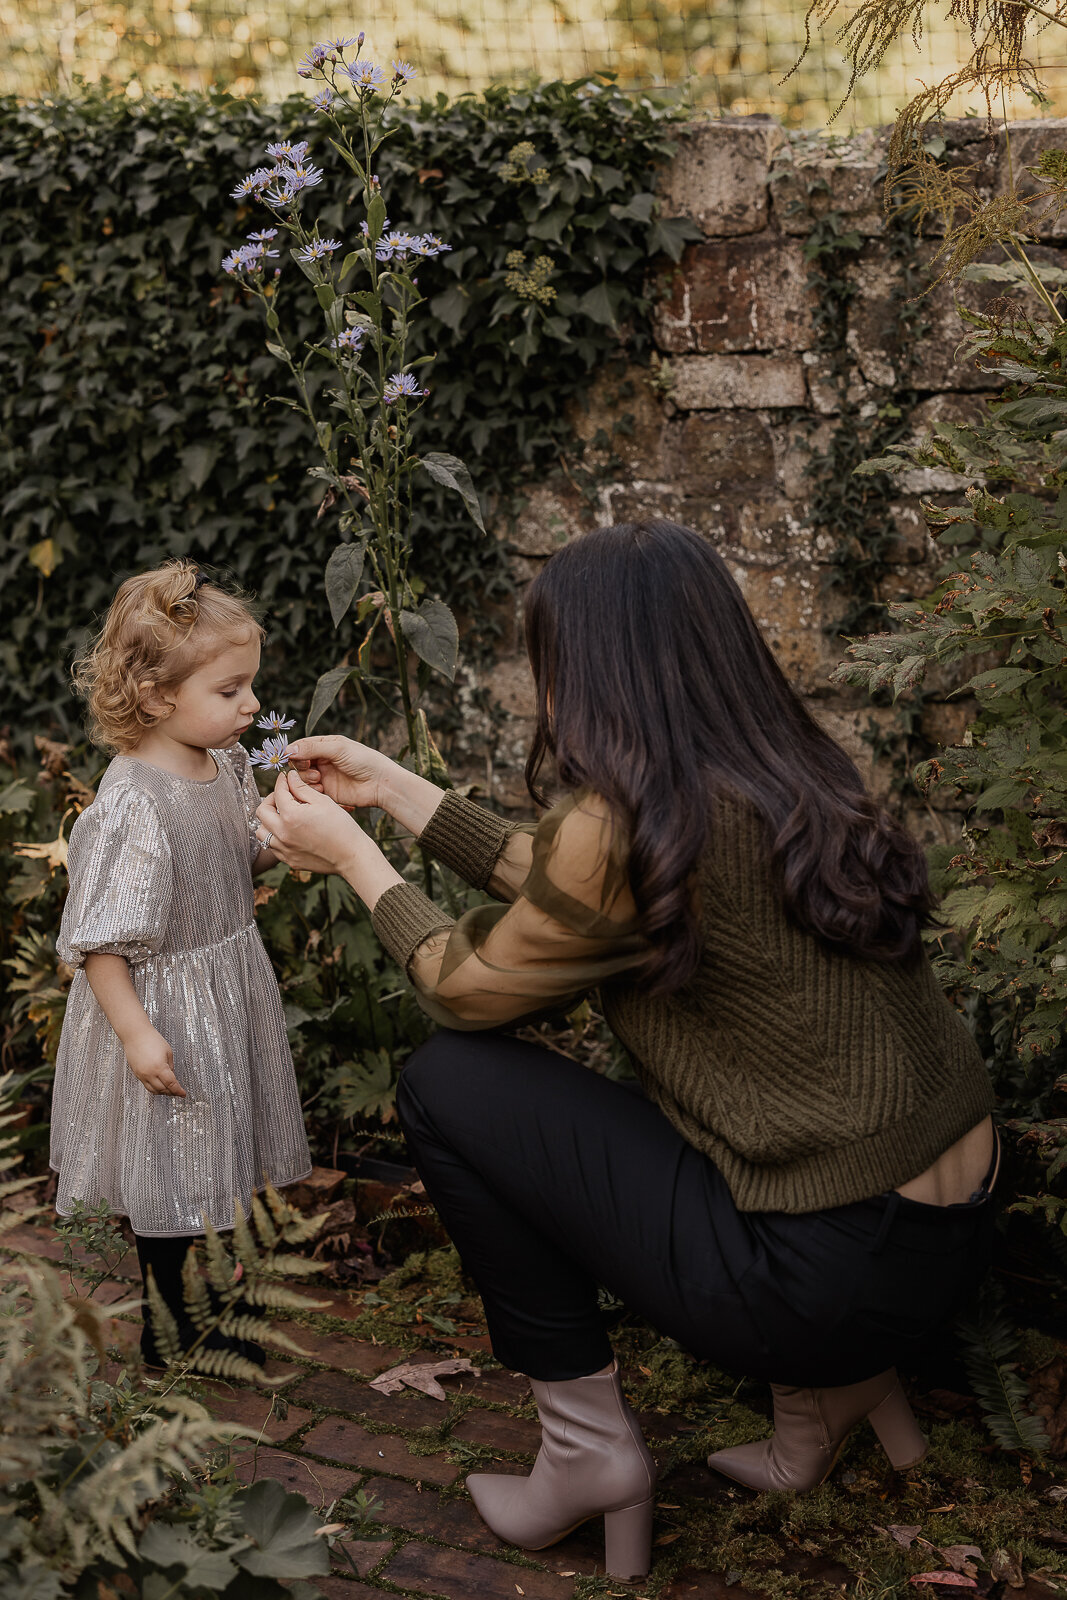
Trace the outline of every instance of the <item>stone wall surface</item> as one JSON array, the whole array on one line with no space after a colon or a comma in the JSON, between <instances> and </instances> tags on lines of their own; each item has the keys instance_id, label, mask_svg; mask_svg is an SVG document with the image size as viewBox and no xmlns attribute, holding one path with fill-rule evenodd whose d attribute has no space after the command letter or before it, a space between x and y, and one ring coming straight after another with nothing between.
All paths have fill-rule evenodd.
<instances>
[{"instance_id":1,"label":"stone wall surface","mask_svg":"<svg viewBox=\"0 0 1067 1600\"><path fill-rule=\"evenodd\" d=\"M814 515L815 488L837 430L870 431L887 405L904 405L916 437L936 419L972 416L983 391L983 375L958 354L966 329L949 286L936 286L911 308L925 327L920 337L901 329L900 313L926 283L936 240L902 244L887 231L880 186L889 134L869 133L847 141L788 137L770 121L753 118L692 125L662 183L665 214L688 216L704 235L658 278L652 364L601 375L573 427L584 448L534 491L506 539L519 594L502 619L501 647L491 666L467 672L461 687L464 721L449 753L454 772L507 808L529 809L521 773L532 726L533 686L521 643L522 591L553 551L587 527L645 517L670 517L697 529L721 552L782 667L820 721L849 748L877 788L888 784L888 769L872 764L873 731L890 729L896 714L828 681L844 650L833 630L849 598L829 581L844 533L832 507ZM930 591L946 558L930 538L919 510L921 495L950 497L959 486L951 474L914 473L896 481L883 513L893 561L877 596L886 601ZM947 125L948 159L973 168L982 190L1001 192L1011 160L1019 172L1046 146L1067 146L1067 120L1013 124L1009 152L1002 134L990 138L981 118ZM824 309L809 282L812 270L804 248L815 224L831 215L838 232L859 235L845 258L848 296L844 351L827 350ZM952 742L964 729L967 710L943 674L924 710L923 734L934 743ZM1067 214L1044 231L1037 255L1067 267ZM916 827L931 837L947 837L955 821L928 806L915 812ZM967 300L979 305L998 285L967 285Z\"/></svg>"}]
</instances>

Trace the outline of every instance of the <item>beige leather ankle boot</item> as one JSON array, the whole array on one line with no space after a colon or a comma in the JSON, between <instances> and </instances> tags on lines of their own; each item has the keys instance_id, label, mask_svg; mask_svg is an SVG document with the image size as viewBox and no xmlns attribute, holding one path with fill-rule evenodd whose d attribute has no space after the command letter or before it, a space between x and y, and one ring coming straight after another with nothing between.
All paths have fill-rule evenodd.
<instances>
[{"instance_id":1,"label":"beige leather ankle boot","mask_svg":"<svg viewBox=\"0 0 1067 1600\"><path fill-rule=\"evenodd\" d=\"M890 1370L861 1383L835 1388L797 1388L771 1384L774 1406L774 1433L770 1439L732 1447L710 1455L707 1463L717 1471L745 1485L760 1490L808 1490L827 1478L851 1428L864 1419L869 1420L893 1467L902 1470L923 1458L928 1444L917 1425L895 1371Z\"/></svg>"},{"instance_id":2,"label":"beige leather ankle boot","mask_svg":"<svg viewBox=\"0 0 1067 1600\"><path fill-rule=\"evenodd\" d=\"M608 1372L560 1382L531 1381L542 1426L542 1445L529 1477L474 1473L465 1480L476 1508L493 1533L507 1542L534 1551L557 1542L590 1517L604 1515L606 1573L617 1578L643 1577L649 1570L655 1469L635 1418L623 1396L617 1364Z\"/></svg>"}]
</instances>

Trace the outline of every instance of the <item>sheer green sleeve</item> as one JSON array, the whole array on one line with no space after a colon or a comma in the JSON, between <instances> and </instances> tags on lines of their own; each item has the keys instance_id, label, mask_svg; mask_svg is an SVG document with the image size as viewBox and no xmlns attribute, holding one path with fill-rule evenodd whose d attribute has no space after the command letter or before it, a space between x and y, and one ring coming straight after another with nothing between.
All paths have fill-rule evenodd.
<instances>
[{"instance_id":1,"label":"sheer green sleeve","mask_svg":"<svg viewBox=\"0 0 1067 1600\"><path fill-rule=\"evenodd\" d=\"M532 835L530 869L510 905L475 907L456 922L411 884L395 885L380 898L373 912L374 926L384 944L409 972L423 1009L435 1020L453 1029L483 1029L572 1008L587 992L639 963L647 952L627 880L624 846L603 802L593 795L571 797L546 815Z\"/></svg>"}]
</instances>

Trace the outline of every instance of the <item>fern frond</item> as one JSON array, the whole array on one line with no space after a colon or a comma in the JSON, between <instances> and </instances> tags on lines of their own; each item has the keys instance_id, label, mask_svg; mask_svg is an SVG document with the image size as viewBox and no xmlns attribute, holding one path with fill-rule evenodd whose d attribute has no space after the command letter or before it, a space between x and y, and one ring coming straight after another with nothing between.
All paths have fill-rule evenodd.
<instances>
[{"instance_id":1,"label":"fern frond","mask_svg":"<svg viewBox=\"0 0 1067 1600\"><path fill-rule=\"evenodd\" d=\"M255 1271L259 1264L259 1255L253 1235L240 1203L235 1200L234 1223L232 1235L234 1254L247 1271Z\"/></svg>"},{"instance_id":2,"label":"fern frond","mask_svg":"<svg viewBox=\"0 0 1067 1600\"><path fill-rule=\"evenodd\" d=\"M148 1304L150 1326L159 1352L166 1363L178 1362L182 1354L182 1344L177 1322L157 1287L153 1270L149 1264L146 1277L146 1296Z\"/></svg>"},{"instance_id":3,"label":"fern frond","mask_svg":"<svg viewBox=\"0 0 1067 1600\"><path fill-rule=\"evenodd\" d=\"M225 1294L232 1287L234 1267L221 1238L216 1229L205 1218L205 1229L204 1240L208 1281L213 1289L220 1294Z\"/></svg>"},{"instance_id":4,"label":"fern frond","mask_svg":"<svg viewBox=\"0 0 1067 1600\"><path fill-rule=\"evenodd\" d=\"M259 1195L254 1195L252 1202L253 1221L258 1235L268 1250L273 1252L278 1242L278 1236L267 1207ZM267 1188L268 1200L272 1195L277 1200L281 1199L274 1190Z\"/></svg>"},{"instance_id":5,"label":"fern frond","mask_svg":"<svg viewBox=\"0 0 1067 1600\"><path fill-rule=\"evenodd\" d=\"M331 1302L314 1300L283 1285L269 1280L259 1280L246 1288L242 1297L247 1304L271 1310L302 1311L328 1310Z\"/></svg>"},{"instance_id":6,"label":"fern frond","mask_svg":"<svg viewBox=\"0 0 1067 1600\"><path fill-rule=\"evenodd\" d=\"M1006 1314L1001 1294L987 1290L971 1311L958 1319L957 1328L963 1346L964 1362L973 1391L982 1409L985 1423L993 1437L1002 1447L1042 1456L1048 1451L1050 1441L1042 1421L1028 1409L1029 1390L1014 1366L1021 1336Z\"/></svg>"},{"instance_id":7,"label":"fern frond","mask_svg":"<svg viewBox=\"0 0 1067 1600\"><path fill-rule=\"evenodd\" d=\"M208 1289L201 1274L195 1250L188 1250L182 1270L183 1304L190 1321L198 1334L203 1332L211 1326L215 1314Z\"/></svg>"}]
</instances>

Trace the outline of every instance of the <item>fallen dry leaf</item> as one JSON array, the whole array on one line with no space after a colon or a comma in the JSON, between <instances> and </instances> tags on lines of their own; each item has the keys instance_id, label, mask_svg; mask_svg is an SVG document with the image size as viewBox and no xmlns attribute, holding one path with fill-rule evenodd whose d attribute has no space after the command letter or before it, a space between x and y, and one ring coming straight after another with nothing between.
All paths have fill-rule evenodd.
<instances>
[{"instance_id":1,"label":"fallen dry leaf","mask_svg":"<svg viewBox=\"0 0 1067 1600\"><path fill-rule=\"evenodd\" d=\"M983 1560L981 1549L973 1545L959 1544L938 1549L937 1551L948 1567L969 1577L977 1579L978 1569L974 1562Z\"/></svg>"},{"instance_id":2,"label":"fallen dry leaf","mask_svg":"<svg viewBox=\"0 0 1067 1600\"><path fill-rule=\"evenodd\" d=\"M369 1387L385 1394L399 1393L404 1387L412 1388L442 1402L447 1400L446 1393L437 1381L437 1377L469 1372L477 1376L479 1371L466 1356L429 1362L404 1362L372 1379Z\"/></svg>"},{"instance_id":3,"label":"fallen dry leaf","mask_svg":"<svg viewBox=\"0 0 1067 1600\"><path fill-rule=\"evenodd\" d=\"M889 1525L885 1530L893 1540L906 1549L910 1547L921 1531L920 1525Z\"/></svg>"},{"instance_id":4,"label":"fallen dry leaf","mask_svg":"<svg viewBox=\"0 0 1067 1600\"><path fill-rule=\"evenodd\" d=\"M924 1573L910 1575L909 1583L916 1586L927 1585L941 1585L963 1587L977 1587L974 1579L954 1571L933 1571Z\"/></svg>"},{"instance_id":5,"label":"fallen dry leaf","mask_svg":"<svg viewBox=\"0 0 1067 1600\"><path fill-rule=\"evenodd\" d=\"M991 1576L997 1581L1006 1582L1010 1588L1023 1588L1025 1583L1019 1558L1011 1554L1006 1549L998 1549L994 1554L990 1563Z\"/></svg>"}]
</instances>

